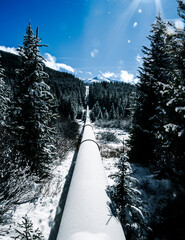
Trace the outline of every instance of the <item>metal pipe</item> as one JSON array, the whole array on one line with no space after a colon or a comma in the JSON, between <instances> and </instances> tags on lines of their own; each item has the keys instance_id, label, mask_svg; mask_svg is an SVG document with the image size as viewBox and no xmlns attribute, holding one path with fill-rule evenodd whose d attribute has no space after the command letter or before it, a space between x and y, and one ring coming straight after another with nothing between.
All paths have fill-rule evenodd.
<instances>
[{"instance_id":1,"label":"metal pipe","mask_svg":"<svg viewBox=\"0 0 185 240\"><path fill-rule=\"evenodd\" d=\"M58 234L57 240L125 240L125 236L120 223L113 210L112 203L107 193L108 180L103 166L98 145L96 141L89 117L89 112L87 108L87 117L81 144L79 150L73 175L66 202Z\"/></svg>"}]
</instances>

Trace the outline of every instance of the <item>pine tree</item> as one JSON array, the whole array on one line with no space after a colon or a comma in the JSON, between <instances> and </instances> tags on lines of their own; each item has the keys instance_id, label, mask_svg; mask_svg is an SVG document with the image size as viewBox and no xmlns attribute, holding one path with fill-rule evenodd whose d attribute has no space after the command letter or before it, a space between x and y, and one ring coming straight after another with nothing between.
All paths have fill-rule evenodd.
<instances>
[{"instance_id":1,"label":"pine tree","mask_svg":"<svg viewBox=\"0 0 185 240\"><path fill-rule=\"evenodd\" d=\"M133 171L130 165L126 156L122 156L117 165L118 171L117 173L111 176L115 180L115 184L112 189L112 193L115 204L125 233L128 240L142 240L147 239L149 228L147 225L145 217L143 213L143 209L141 197L141 192L136 188L138 183L137 179L133 177Z\"/></svg>"},{"instance_id":2,"label":"pine tree","mask_svg":"<svg viewBox=\"0 0 185 240\"><path fill-rule=\"evenodd\" d=\"M111 105L110 114L110 118L111 120L116 119L116 113L114 104Z\"/></svg>"},{"instance_id":3,"label":"pine tree","mask_svg":"<svg viewBox=\"0 0 185 240\"><path fill-rule=\"evenodd\" d=\"M185 139L185 29L176 29L176 38L174 42L177 50L177 54L176 62L174 62L176 67L175 72L175 77L171 87L172 87L172 93L169 97L167 105L173 107L173 119L171 115L171 122L166 126L171 134L173 147L171 148L171 152L173 156L175 163L175 167L180 176L184 179L185 177L184 173L185 171L185 161L184 163L185 155L185 151L184 147ZM185 23L185 1L178 1L179 6L178 7L178 12L184 23Z\"/></svg>"},{"instance_id":4,"label":"pine tree","mask_svg":"<svg viewBox=\"0 0 185 240\"><path fill-rule=\"evenodd\" d=\"M145 165L149 165L149 164L154 162L154 139L153 129L154 131L153 124L153 118L155 114L156 101L156 97L154 89L154 83L150 77L150 57L146 58L145 56L144 61L142 69L140 71L140 82L137 87L138 95L136 99L136 108L134 113L132 126L131 133L131 137L129 143L131 148L129 152L129 158L131 162L139 162Z\"/></svg>"},{"instance_id":5,"label":"pine tree","mask_svg":"<svg viewBox=\"0 0 185 240\"><path fill-rule=\"evenodd\" d=\"M103 116L104 119L108 120L109 119L109 115L107 109L105 109Z\"/></svg>"},{"instance_id":6,"label":"pine tree","mask_svg":"<svg viewBox=\"0 0 185 240\"><path fill-rule=\"evenodd\" d=\"M154 34L149 37L151 44L151 51L153 60L152 65L151 77L155 80L154 85L155 93L157 97L156 100L156 111L153 122L154 128L153 133L154 131L154 136L156 140L155 142L154 151L155 162L154 164L163 175L167 174L168 171L170 172L169 168L170 160L168 152L168 145L167 147L168 138L165 133L164 126L169 120L167 114L166 98L167 98L164 90L169 84L173 79L173 58L171 54L172 48L171 37L167 35L168 31L167 26L163 21L160 15L156 18L156 22L151 26L153 27L152 32Z\"/></svg>"},{"instance_id":7,"label":"pine tree","mask_svg":"<svg viewBox=\"0 0 185 240\"><path fill-rule=\"evenodd\" d=\"M162 137L161 145L163 148L163 152L161 155L161 157L165 163L165 171L169 170L169 176L175 180L183 178L183 174L185 167L184 161L185 155L184 147L185 139L185 123L184 119L185 113L185 72L184 68L185 66L184 62L185 56L185 34L184 29L175 29L173 34L169 34L167 38L168 44L167 43L168 53L170 56L170 61L167 61L166 71L166 75L168 79L166 84L161 84L162 88L160 92L163 103L162 111L158 112L163 120L163 129L161 129L160 134ZM178 1L179 5L178 10L179 15L183 18L185 22L185 17L184 13L185 5L183 1ZM172 24L169 25L172 27Z\"/></svg>"},{"instance_id":8,"label":"pine tree","mask_svg":"<svg viewBox=\"0 0 185 240\"><path fill-rule=\"evenodd\" d=\"M152 26L151 35L148 37L150 41L150 48L143 47L143 52L145 55L143 59L143 65L139 72L140 83L138 85L138 96L136 100L136 108L135 113L133 117L133 127L131 133L131 138L130 143L131 149L129 155L131 161L135 161L140 162L146 165L152 164L156 166L159 158L162 153L161 145L159 139L161 137L160 133L163 128L164 123L164 119L159 115L164 113L164 102L160 94L163 85L167 83L169 75L166 69L169 63L169 57L167 53L166 40L166 26L163 21L160 15L158 15L155 22Z\"/></svg>"},{"instance_id":9,"label":"pine tree","mask_svg":"<svg viewBox=\"0 0 185 240\"><path fill-rule=\"evenodd\" d=\"M0 65L0 127L1 127L5 124L4 122L5 118L5 114L6 110L9 100L10 90L9 86L5 83L4 79L5 75L4 74L4 70L1 66L1 63Z\"/></svg>"},{"instance_id":10,"label":"pine tree","mask_svg":"<svg viewBox=\"0 0 185 240\"><path fill-rule=\"evenodd\" d=\"M96 121L98 119L102 119L103 116L98 100L93 107L90 113L90 117L92 121Z\"/></svg>"},{"instance_id":11,"label":"pine tree","mask_svg":"<svg viewBox=\"0 0 185 240\"><path fill-rule=\"evenodd\" d=\"M43 236L41 231L38 229L34 230L33 227L33 223L28 219L27 215L24 217L23 218L22 223L18 223L19 230L17 229L16 228L16 233L19 234L15 237L12 238L15 240L31 240L35 239L40 240L44 240L44 236Z\"/></svg>"},{"instance_id":12,"label":"pine tree","mask_svg":"<svg viewBox=\"0 0 185 240\"><path fill-rule=\"evenodd\" d=\"M29 24L24 37L23 46L20 46L19 51L21 59L22 69L18 71L18 77L13 86L13 98L7 114L7 127L16 140L16 141L12 142L12 157L16 159L15 155L20 152L22 156L22 165L26 167L27 163L31 168L31 172L43 177L47 175L49 170L49 164L53 158L54 148L52 136L53 134L53 126L52 128L53 114L52 109L54 106L54 98L50 91L50 87L43 81L49 76L43 71L44 65L44 60L39 52L39 48L46 45L40 44L40 40L38 37L38 28L35 36L32 30L30 22Z\"/></svg>"}]
</instances>

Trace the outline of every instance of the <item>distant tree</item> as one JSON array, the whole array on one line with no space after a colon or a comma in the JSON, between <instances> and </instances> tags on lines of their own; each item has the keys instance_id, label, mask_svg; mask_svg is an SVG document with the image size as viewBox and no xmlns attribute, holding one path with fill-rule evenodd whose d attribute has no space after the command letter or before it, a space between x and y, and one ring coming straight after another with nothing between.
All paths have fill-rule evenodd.
<instances>
[{"instance_id":1,"label":"distant tree","mask_svg":"<svg viewBox=\"0 0 185 240\"><path fill-rule=\"evenodd\" d=\"M90 114L90 117L93 122L94 119L94 121L98 119L102 119L103 117L103 116L98 100L93 107Z\"/></svg>"},{"instance_id":2,"label":"distant tree","mask_svg":"<svg viewBox=\"0 0 185 240\"><path fill-rule=\"evenodd\" d=\"M101 83L95 83L89 86L89 103L90 109L92 109L98 100L98 102L100 107L103 114L104 116L106 109L110 118L115 119L123 119L128 116L129 118L130 114L130 105L132 101L133 100L129 101L129 95L133 92L135 92L135 86L129 84L123 83L112 83L103 82Z\"/></svg>"},{"instance_id":3,"label":"distant tree","mask_svg":"<svg viewBox=\"0 0 185 240\"><path fill-rule=\"evenodd\" d=\"M103 116L104 119L108 120L109 119L109 115L107 109L105 109Z\"/></svg>"},{"instance_id":4,"label":"distant tree","mask_svg":"<svg viewBox=\"0 0 185 240\"><path fill-rule=\"evenodd\" d=\"M91 111L90 114L90 118L92 122L95 122L96 119L94 111Z\"/></svg>"},{"instance_id":5,"label":"distant tree","mask_svg":"<svg viewBox=\"0 0 185 240\"><path fill-rule=\"evenodd\" d=\"M116 119L116 112L114 104L111 105L110 114L110 118L111 120Z\"/></svg>"},{"instance_id":6,"label":"distant tree","mask_svg":"<svg viewBox=\"0 0 185 240\"><path fill-rule=\"evenodd\" d=\"M100 107L97 117L97 119L102 119L103 118L103 114L101 110L101 109Z\"/></svg>"}]
</instances>

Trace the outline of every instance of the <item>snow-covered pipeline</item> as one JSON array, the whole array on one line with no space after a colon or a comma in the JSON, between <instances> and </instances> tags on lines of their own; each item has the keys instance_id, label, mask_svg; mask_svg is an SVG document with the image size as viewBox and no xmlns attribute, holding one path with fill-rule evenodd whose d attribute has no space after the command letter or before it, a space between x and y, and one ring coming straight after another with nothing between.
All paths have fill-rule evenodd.
<instances>
[{"instance_id":1,"label":"snow-covered pipeline","mask_svg":"<svg viewBox=\"0 0 185 240\"><path fill-rule=\"evenodd\" d=\"M102 163L98 145L97 144L89 118L88 109L87 110L87 119L84 127L84 131L76 162L76 164L71 182L59 230L57 240L125 240L124 232L118 219L113 214L111 201L106 192L108 181Z\"/></svg>"}]
</instances>

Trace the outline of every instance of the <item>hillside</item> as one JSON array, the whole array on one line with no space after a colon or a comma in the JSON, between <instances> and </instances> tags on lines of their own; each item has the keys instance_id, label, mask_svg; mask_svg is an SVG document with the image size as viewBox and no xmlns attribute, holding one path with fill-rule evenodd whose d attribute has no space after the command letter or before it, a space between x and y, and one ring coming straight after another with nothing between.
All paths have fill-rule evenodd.
<instances>
[{"instance_id":1,"label":"hillside","mask_svg":"<svg viewBox=\"0 0 185 240\"><path fill-rule=\"evenodd\" d=\"M58 101L60 113L64 116L68 117L69 115L71 119L75 119L77 116L81 116L82 110L84 106L85 102L85 84L80 79L75 77L74 75L64 72L60 72L47 67L46 66L44 70L49 76L49 78L45 80L47 84L51 87L52 92L56 97ZM5 70L4 75L5 73L5 81L9 83L12 87L12 85L17 78L18 76L16 73L16 69L20 69L21 68L20 57L17 55L10 53L2 51L0 51L0 55L1 57L0 61L2 66Z\"/></svg>"}]
</instances>

